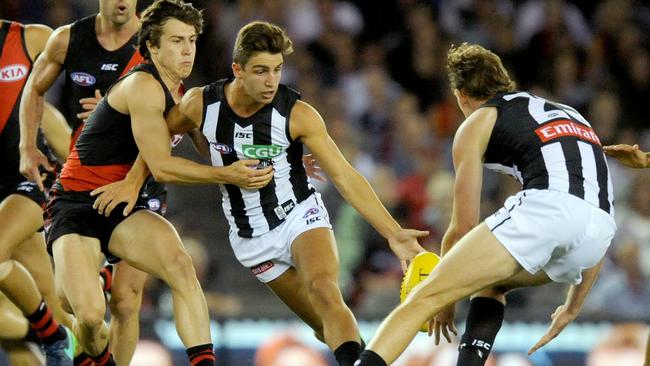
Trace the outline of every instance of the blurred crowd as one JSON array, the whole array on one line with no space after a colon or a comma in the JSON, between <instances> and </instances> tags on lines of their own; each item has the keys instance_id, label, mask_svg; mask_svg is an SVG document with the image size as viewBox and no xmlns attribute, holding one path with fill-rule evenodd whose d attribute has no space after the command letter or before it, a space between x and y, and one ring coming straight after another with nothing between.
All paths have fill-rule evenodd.
<instances>
[{"instance_id":1,"label":"blurred crowd","mask_svg":"<svg viewBox=\"0 0 650 366\"><path fill-rule=\"evenodd\" d=\"M446 54L450 45L466 41L484 45L499 54L521 89L576 107L591 123L603 143L639 143L645 151L650 150L650 126L645 104L650 98L650 4L640 0L569 1L565 0L238 0L193 0L194 5L205 10L206 26L199 40L194 72L186 84L191 87L229 76L235 30L252 19L264 19L284 26L294 41L294 54L285 58L283 82L297 89L322 115L334 140L351 163L369 180L386 206L405 226L431 231L423 246L436 252L449 220L454 176L450 156L452 135L463 119L446 80ZM179 228L195 258L214 317L286 317L289 313L235 261L227 242L227 225L221 213L219 192L213 187L171 187L168 215ZM603 272L587 302L581 320L648 321L650 313L650 171L634 171L609 161L614 181L618 233L611 246ZM401 268L384 241L338 194L330 184L315 182L329 209L340 252L342 288L353 310L362 318L381 318L398 302ZM1 0L0 17L56 27L97 11L97 0ZM540 293L533 289L512 293L506 319L547 321L550 313L564 298L565 287L556 284ZM483 216L493 213L519 186L511 177L486 174L482 205ZM167 291L153 280L143 307L151 319L171 313ZM177 152L182 155L194 154L186 141ZM54 102L66 97L55 92L49 96ZM139 0L139 9L151 2Z\"/></svg>"}]
</instances>

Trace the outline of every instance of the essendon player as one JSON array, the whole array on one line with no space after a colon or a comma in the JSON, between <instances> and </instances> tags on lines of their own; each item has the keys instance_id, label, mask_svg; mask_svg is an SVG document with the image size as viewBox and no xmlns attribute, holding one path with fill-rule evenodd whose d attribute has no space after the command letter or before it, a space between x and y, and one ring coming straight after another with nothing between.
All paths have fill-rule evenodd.
<instances>
[{"instance_id":1,"label":"essendon player","mask_svg":"<svg viewBox=\"0 0 650 366\"><path fill-rule=\"evenodd\" d=\"M249 160L230 167L218 168L198 164L171 156L170 135L163 116L182 95L182 80L191 73L196 49L195 41L202 27L202 15L194 7L179 0L158 0L143 13L138 39L139 49L147 61L133 69L109 88L84 126L53 189L46 214L51 223L46 231L48 248L53 255L57 270L56 275L77 317L73 329L86 353L92 356L96 365L113 364L112 357L108 349L107 330L103 322L105 310L102 293L95 274L102 252L112 263L123 259L134 267L155 275L171 286L177 330L193 366L214 364L206 303L189 257L172 226L161 216L146 210L139 210L125 217L121 211L104 216L94 210L91 191L132 176L128 174L141 151L146 161L136 160L143 168L132 171L143 173L145 161L156 180L184 183L216 183L227 182L252 189L267 185L273 175L272 168L258 170L249 166L260 161ZM135 179L144 178L145 174L140 174Z\"/></svg>"},{"instance_id":2,"label":"essendon player","mask_svg":"<svg viewBox=\"0 0 650 366\"><path fill-rule=\"evenodd\" d=\"M26 180L18 171L19 157L18 145L19 139L18 108L17 104L32 66L32 62L42 51L51 32L47 26L33 25L24 26L18 23L0 20L0 124L0 164L2 168L0 175L0 289L23 313L42 342L48 364L72 365L72 348L66 330L56 322L41 295L45 297L62 321L66 316L61 309L54 292L52 269L48 259L42 256L42 234L36 232L43 226L42 209L45 199L44 193L32 182ZM27 324L22 322L10 324L3 322L3 332L27 333L28 329L15 329ZM49 156L42 135L38 133L35 146L41 152ZM27 264L32 270L33 277L19 261Z\"/></svg>"},{"instance_id":3,"label":"essendon player","mask_svg":"<svg viewBox=\"0 0 650 366\"><path fill-rule=\"evenodd\" d=\"M99 13L57 29L52 36L43 54L34 65L34 69L25 89L21 104L21 170L26 177L40 185L39 166L49 169L47 162L33 145L41 118L42 105L45 93L49 90L61 72L65 72L64 97L62 110L72 130L71 149L89 112L84 108L93 109L98 100L108 87L131 68L141 62L142 58L136 48L138 30L141 24L136 16L136 0L99 0ZM128 364L134 352L139 332L139 313L142 291L147 276L144 272L136 270L123 262L115 267L111 297L109 303L111 311L110 336L112 350L118 363ZM160 185L150 184L145 192L157 212L164 213L166 192Z\"/></svg>"},{"instance_id":4,"label":"essendon player","mask_svg":"<svg viewBox=\"0 0 650 366\"><path fill-rule=\"evenodd\" d=\"M442 243L442 260L425 281L383 322L358 365L384 365L392 363L402 352L424 322L429 319L438 342L441 334L449 341L454 330L455 302L473 293L465 332L460 341L458 365L469 366L484 365L502 321L506 292L517 287L540 285L552 281L572 284L565 301L552 316L552 323L546 334L528 352L534 352L558 335L579 313L584 300L595 280L605 253L616 230L611 182L603 151L589 123L571 107L549 101L529 93L515 91L515 86L497 55L480 46L465 44L450 49L447 62L450 84L466 119L454 136L453 157L456 173L452 219ZM507 199L503 208L479 224L479 214L483 164L488 168L512 174L521 182L524 190Z\"/></svg>"}]
</instances>

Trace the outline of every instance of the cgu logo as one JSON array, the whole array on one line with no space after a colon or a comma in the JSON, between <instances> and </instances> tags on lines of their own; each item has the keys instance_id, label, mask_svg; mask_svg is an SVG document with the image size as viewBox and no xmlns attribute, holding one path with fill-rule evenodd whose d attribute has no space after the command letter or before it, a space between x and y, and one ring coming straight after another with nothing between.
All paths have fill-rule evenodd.
<instances>
[{"instance_id":1,"label":"cgu logo","mask_svg":"<svg viewBox=\"0 0 650 366\"><path fill-rule=\"evenodd\" d=\"M75 72L70 75L73 82L81 86L90 86L94 85L96 81L95 77L89 74L82 72Z\"/></svg>"},{"instance_id":2,"label":"cgu logo","mask_svg":"<svg viewBox=\"0 0 650 366\"><path fill-rule=\"evenodd\" d=\"M279 155L282 151L282 146L276 145L275 144L269 145L257 145L243 144L242 149L243 155L248 158L261 159L267 159L275 157Z\"/></svg>"},{"instance_id":3,"label":"cgu logo","mask_svg":"<svg viewBox=\"0 0 650 366\"><path fill-rule=\"evenodd\" d=\"M0 71L0 82L11 82L23 79L27 76L28 69L25 65L19 64L13 64L3 67Z\"/></svg>"}]
</instances>

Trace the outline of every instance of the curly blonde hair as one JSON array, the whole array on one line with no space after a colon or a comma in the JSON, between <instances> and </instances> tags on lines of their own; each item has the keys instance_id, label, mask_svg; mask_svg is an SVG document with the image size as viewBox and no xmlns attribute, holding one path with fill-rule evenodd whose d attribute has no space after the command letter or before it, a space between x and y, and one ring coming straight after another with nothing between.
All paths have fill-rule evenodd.
<instances>
[{"instance_id":1,"label":"curly blonde hair","mask_svg":"<svg viewBox=\"0 0 650 366\"><path fill-rule=\"evenodd\" d=\"M503 65L499 56L487 49L479 45L473 44L463 43L458 46L452 46L448 52L447 61L448 78L452 89L456 89L471 97L482 100L491 98L500 93L509 92L516 90L516 85Z\"/></svg>"}]
</instances>

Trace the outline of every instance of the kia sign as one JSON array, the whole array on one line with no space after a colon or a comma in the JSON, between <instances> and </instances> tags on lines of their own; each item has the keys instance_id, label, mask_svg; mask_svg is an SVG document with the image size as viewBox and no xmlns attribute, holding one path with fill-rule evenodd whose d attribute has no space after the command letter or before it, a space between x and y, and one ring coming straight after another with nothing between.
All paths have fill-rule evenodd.
<instances>
[{"instance_id":1,"label":"kia sign","mask_svg":"<svg viewBox=\"0 0 650 366\"><path fill-rule=\"evenodd\" d=\"M28 70L27 66L20 64L12 64L4 67L0 69L0 82L11 82L23 79L27 76Z\"/></svg>"}]
</instances>

